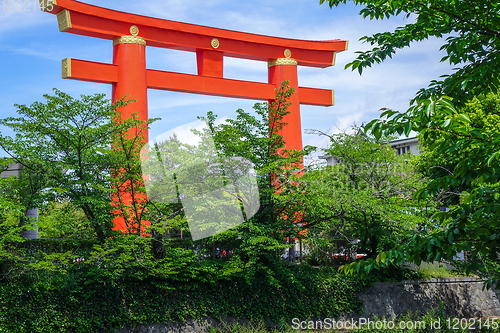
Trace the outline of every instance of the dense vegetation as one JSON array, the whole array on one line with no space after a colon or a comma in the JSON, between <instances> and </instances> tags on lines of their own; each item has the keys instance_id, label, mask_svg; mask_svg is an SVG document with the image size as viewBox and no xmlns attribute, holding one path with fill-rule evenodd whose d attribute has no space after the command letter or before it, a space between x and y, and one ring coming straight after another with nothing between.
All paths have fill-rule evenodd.
<instances>
[{"instance_id":1,"label":"dense vegetation","mask_svg":"<svg viewBox=\"0 0 500 333\"><path fill-rule=\"evenodd\" d=\"M332 256L334 252L365 251L372 257L409 237L415 227L425 225L425 220L409 212L418 205L410 198L418 178L411 163L395 156L391 148L361 135L334 135L329 153L341 156L346 162L345 167L331 169L314 166L299 170L304 154L314 148L308 147L303 151L286 150L279 131L285 125L282 120L287 111L287 98L294 92L283 85L273 105L256 104L253 115L238 109L237 118L216 126L216 116L209 112L205 118L207 129L195 133L202 138L212 137L220 156L248 158L254 165L259 187L260 207L256 214L234 228L197 241L191 239L186 214L181 203L151 202L145 198L145 187L142 183L140 153L143 128L149 125L135 118L122 120L116 109L133 101L122 100L113 105L101 95L85 96L78 100L58 91L52 96L46 96L47 102L17 107L22 117L5 119L1 122L23 135L16 138L0 137L0 143L12 157L1 163L20 163L26 168L18 179L0 179L3 194L0 245L0 330L34 332L112 330L122 325L210 316L231 316L262 320L287 321L294 317L333 316L362 309L356 294L376 281L389 278L402 279L408 274L394 268L362 279L339 274ZM40 240L26 240L19 235L21 230L34 227L34 222L19 224L20 217L27 207L41 207L38 223ZM300 239L304 246L302 265L294 264L293 250L287 261L283 258L285 251L294 245L294 239ZM110 200L133 190L138 204L130 207L122 200ZM111 227L117 216L126 222L128 233L113 231ZM183 156L197 147L177 146L176 156ZM336 191L334 195L322 192L328 189ZM118 125L108 126L113 119ZM323 267L310 267L306 262Z\"/></svg>"},{"instance_id":2,"label":"dense vegetation","mask_svg":"<svg viewBox=\"0 0 500 333\"><path fill-rule=\"evenodd\" d=\"M236 118L218 126L213 112L203 117L209 129L197 132L203 142L210 137L220 158L243 157L253 163L258 184L260 206L257 212L235 228L193 242L181 199L190 195L176 191L177 203L148 201L139 163L144 129L155 120L121 119L118 109L134 101L120 100L112 105L102 94L75 99L57 90L54 96L45 95L46 101L18 107L19 118L0 119L0 123L14 130L16 138L0 136L0 145L11 157L1 161L2 168L15 161L25 167L19 179L0 179L0 331L49 332L114 330L122 325L213 316L234 316L260 320L269 319L282 323L294 317L332 316L361 309L355 294L375 281L412 276L401 267L406 262L450 260L464 250L470 260L459 267L467 273L476 272L488 278L490 287L499 281L500 226L499 183L500 137L498 129L498 5L485 0L461 1L352 0L363 7L362 16L379 19L401 14L415 17L415 22L391 32L363 38L374 46L347 66L360 72L413 42L454 33L442 44L450 63L463 66L441 81L433 81L428 89L421 90L406 112L384 109L380 119L368 123L361 131L332 135L327 152L342 162L328 167L317 165L303 167L301 159L315 148L307 147L302 151L285 150L281 133L291 91L284 83L273 104L255 104L253 115L238 109ZM387 143L388 135L407 134L417 130L423 153L421 157L397 156ZM20 232L35 226L35 222L24 217L25 210L36 207L42 209L38 225L41 240L25 240ZM297 239L303 247L299 265L295 263L294 244ZM199 148L179 145L178 158ZM125 225L126 234L112 229L117 219ZM330 0L330 7L338 6L348 0ZM240 206L244 208L245 197L237 193ZM355 252L367 254L363 260L356 260ZM450 207L449 212L437 212L438 207Z\"/></svg>"},{"instance_id":3,"label":"dense vegetation","mask_svg":"<svg viewBox=\"0 0 500 333\"><path fill-rule=\"evenodd\" d=\"M438 228L430 231L416 233L411 241L397 246L393 250L381 253L376 259L346 266L344 271L353 273L363 266L365 271L387 265L398 264L407 260L415 262L441 260L452 260L457 253L465 250L473 260L467 268L489 278L488 287L497 284L500 280L498 265L500 254L500 227L498 223L500 212L498 200L500 143L497 124L498 112L498 93L500 86L498 71L499 4L488 0L456 1L430 0L422 1L394 0L350 0L355 4L363 6L360 13L364 18L381 19L402 15L412 20L391 32L382 32L360 38L372 46L370 50L359 53L358 57L345 67L361 72L365 69L388 59L400 49L408 47L413 43L430 38L443 39L441 49L447 53L440 61L448 61L456 67L451 75L441 75L442 80L433 80L428 88L421 89L412 101L408 110L401 112L387 108L383 109L379 119L372 121L363 128L377 138L383 135L399 134L408 136L412 130L417 132L424 151L420 164L420 170L429 180L415 194L415 199L436 201L436 206L449 206L449 212L437 212L431 217L437 221ZM349 0L328 0L330 7L339 6Z\"/></svg>"},{"instance_id":4,"label":"dense vegetation","mask_svg":"<svg viewBox=\"0 0 500 333\"><path fill-rule=\"evenodd\" d=\"M259 272L259 278L249 284L241 277L222 278L214 269L209 273L213 281L198 281L206 272L189 274L188 270L198 266L192 262L180 273L189 276L184 282L167 278L150 277L139 280L129 277L126 273L113 279L108 276L116 274L108 268L99 268L82 262L78 264L72 264L65 275L59 274L38 273L23 279L0 284L0 332L66 332L67 328L75 332L98 332L103 329L112 331L126 324L133 325L141 323L160 323L170 321L184 321L191 318L198 318L228 316L258 320L270 319L277 323L284 319L315 317L323 315L334 316L340 313L361 309L361 305L355 294L366 287L366 283L354 278L340 275L331 269L318 270L307 266L293 270L283 264L268 268L268 272Z\"/></svg>"}]
</instances>

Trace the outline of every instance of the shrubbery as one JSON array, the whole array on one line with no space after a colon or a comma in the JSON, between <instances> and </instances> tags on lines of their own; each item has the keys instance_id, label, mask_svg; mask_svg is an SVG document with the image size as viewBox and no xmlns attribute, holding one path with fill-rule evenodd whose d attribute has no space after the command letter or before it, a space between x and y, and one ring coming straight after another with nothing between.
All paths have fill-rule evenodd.
<instances>
[{"instance_id":1,"label":"shrubbery","mask_svg":"<svg viewBox=\"0 0 500 333\"><path fill-rule=\"evenodd\" d=\"M59 272L38 271L13 280L0 282L0 332L89 332L112 331L127 324L132 326L136 324L172 321L183 321L190 318L229 316L257 320L288 321L295 317L305 318L309 317L336 316L343 312L360 311L363 303L355 295L373 282L339 274L332 268L317 269L306 266L289 266L285 263L277 261L264 270L258 271L254 279L249 283L242 277L226 277L216 273L218 262L198 263L198 267L211 264L212 269L193 274L192 280L178 281L167 278L156 278L149 276L143 279L132 278L127 274L110 276L111 266L96 268L95 264L77 262L69 264L65 275ZM177 273L185 277L193 267L186 267L184 272Z\"/></svg>"}]
</instances>

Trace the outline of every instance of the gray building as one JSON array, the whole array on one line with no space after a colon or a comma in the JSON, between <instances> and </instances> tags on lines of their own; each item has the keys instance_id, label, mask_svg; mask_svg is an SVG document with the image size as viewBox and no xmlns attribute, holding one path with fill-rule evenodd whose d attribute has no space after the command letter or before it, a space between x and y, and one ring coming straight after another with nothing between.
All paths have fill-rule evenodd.
<instances>
[{"instance_id":1,"label":"gray building","mask_svg":"<svg viewBox=\"0 0 500 333\"><path fill-rule=\"evenodd\" d=\"M16 163L8 166L7 170L0 173L1 178L8 178L12 176L17 177L15 178L19 177L20 174L23 168L23 167L20 163Z\"/></svg>"},{"instance_id":2,"label":"gray building","mask_svg":"<svg viewBox=\"0 0 500 333\"><path fill-rule=\"evenodd\" d=\"M415 155L420 155L420 150L418 144L418 138L414 137L410 138L406 138L394 140L390 141L391 147L396 150L397 155L408 153L410 152Z\"/></svg>"}]
</instances>

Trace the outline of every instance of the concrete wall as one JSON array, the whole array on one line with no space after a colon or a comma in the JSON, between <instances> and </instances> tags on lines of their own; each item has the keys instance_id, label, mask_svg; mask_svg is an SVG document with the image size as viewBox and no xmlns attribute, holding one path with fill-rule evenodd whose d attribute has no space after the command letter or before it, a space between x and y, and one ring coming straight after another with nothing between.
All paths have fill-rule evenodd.
<instances>
[{"instance_id":1,"label":"concrete wall","mask_svg":"<svg viewBox=\"0 0 500 333\"><path fill-rule=\"evenodd\" d=\"M445 306L445 311L448 316L460 318L468 318L492 316L500 316L500 303L497 294L492 290L483 290L483 282L475 278L464 277L460 278L441 278L429 280L409 281L404 281L396 283L388 282L376 284L373 288L364 292L359 295L365 304L363 317L379 316L392 317L412 311L426 312L430 309L438 307L443 300Z\"/></svg>"},{"instance_id":2,"label":"concrete wall","mask_svg":"<svg viewBox=\"0 0 500 333\"><path fill-rule=\"evenodd\" d=\"M343 315L344 320L353 318L357 321L360 317L373 319L374 316L388 318L407 313L409 311L414 313L418 311L425 313L433 308L439 307L442 300L445 304L445 311L448 316L458 318L468 318L494 316L500 316L500 304L498 296L494 290L483 290L483 282L473 278L443 278L439 279L378 283L373 288L362 293L358 296L364 301L364 314L355 313ZM161 324L140 325L120 329L115 333L208 333L211 326L221 327L221 323L213 318L207 318L205 321L189 320L185 322L173 322ZM246 319L225 318L224 321L231 323L238 322L244 324ZM276 323L266 323L270 326L276 327ZM299 318L303 321L308 318Z\"/></svg>"}]
</instances>

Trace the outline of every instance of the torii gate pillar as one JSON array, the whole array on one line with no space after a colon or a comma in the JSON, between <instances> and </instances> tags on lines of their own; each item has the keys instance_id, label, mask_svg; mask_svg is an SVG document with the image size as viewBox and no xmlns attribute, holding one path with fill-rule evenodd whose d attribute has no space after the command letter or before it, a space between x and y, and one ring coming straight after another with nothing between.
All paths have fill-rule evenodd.
<instances>
[{"instance_id":1,"label":"torii gate pillar","mask_svg":"<svg viewBox=\"0 0 500 333\"><path fill-rule=\"evenodd\" d=\"M101 63L68 58L64 59L62 65L62 78L111 84L113 102L125 96L136 101L118 109L125 119L137 113L141 121L148 120L147 89L153 89L265 101L272 101L275 97L275 90L285 80L289 81L289 86L295 90L289 101L288 113L284 118L284 122L288 124L279 132L283 137L286 149L302 150L302 141L300 115L300 104L308 105L329 106L334 104L333 90L304 87L298 87L297 66L324 68L334 65L336 53L347 49L347 41L338 39L323 41L307 41L252 34L165 20L111 10L72 0L39 0L45 10L56 15L60 31L113 41L113 64ZM146 44L150 47L166 48L192 52L196 52L198 71L197 75L147 69L145 54ZM229 79L223 77L223 62L225 57L231 57L268 62L268 83ZM125 230L124 226L117 223L114 228ZM147 129L144 130L145 141L148 142Z\"/></svg>"},{"instance_id":2,"label":"torii gate pillar","mask_svg":"<svg viewBox=\"0 0 500 333\"><path fill-rule=\"evenodd\" d=\"M268 82L275 85L276 89L278 89L283 81L287 80L289 83L289 87L294 89L294 92L287 102L292 102L288 107L289 113L283 118L283 122L287 124L279 133L283 138L287 149L302 150L301 120L300 117L300 106L299 91L297 69L297 60L290 58L277 58L279 59L268 61ZM269 103L273 103L271 99Z\"/></svg>"},{"instance_id":3,"label":"torii gate pillar","mask_svg":"<svg viewBox=\"0 0 500 333\"><path fill-rule=\"evenodd\" d=\"M148 121L147 81L146 54L146 42L143 38L135 36L121 36L113 39L113 64L117 66L117 81L112 84L112 100L115 102L126 95L135 101L128 104L118 109L123 119L131 118L133 114L137 114L140 121ZM119 189L120 193L120 199L113 197L113 202L120 200L124 203L125 207L133 207L132 195L126 190ZM113 221L114 225L114 230L120 230L126 232L128 229L123 217L115 217ZM144 137L144 142L148 142L148 129L146 128L141 130ZM144 225L149 225L149 221L142 221ZM130 132L137 131L138 129L131 128ZM146 199L142 197L137 199Z\"/></svg>"},{"instance_id":4,"label":"torii gate pillar","mask_svg":"<svg viewBox=\"0 0 500 333\"><path fill-rule=\"evenodd\" d=\"M113 102L123 97L128 94L128 98L137 100L119 109L124 119L130 118L133 113L138 113L140 121L148 121L147 81L146 54L146 42L143 38L135 36L121 36L113 39L113 64L117 66L117 82L112 84L112 98ZM144 133L145 137L145 142L148 142L147 129Z\"/></svg>"}]
</instances>

